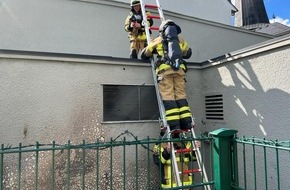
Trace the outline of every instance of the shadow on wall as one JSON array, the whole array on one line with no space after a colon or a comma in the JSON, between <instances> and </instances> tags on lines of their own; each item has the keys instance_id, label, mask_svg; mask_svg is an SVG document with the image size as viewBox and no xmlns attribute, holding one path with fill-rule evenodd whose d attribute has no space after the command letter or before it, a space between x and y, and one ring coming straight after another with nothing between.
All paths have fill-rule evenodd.
<instances>
[{"instance_id":1,"label":"shadow on wall","mask_svg":"<svg viewBox=\"0 0 290 190\"><path fill-rule=\"evenodd\" d=\"M215 76L220 77L221 87L225 96L224 98L227 99L225 106L225 113L231 114L227 116L227 123L232 128L236 128L239 132L240 135L253 136L262 138L266 137L272 139L290 139L285 134L286 128L290 121L288 116L290 112L290 95L286 92L276 88L265 90L265 86L274 82L275 78L267 78L274 75L267 75L268 72L276 72L274 70L268 71L269 67L260 68L254 70L251 63L247 60L234 64L228 65L225 67L231 76L221 76L220 72L216 69L217 75ZM232 81L230 85L224 85L222 79L226 77L227 82L231 78ZM278 82L288 82L280 79L279 77Z\"/></svg>"}]
</instances>

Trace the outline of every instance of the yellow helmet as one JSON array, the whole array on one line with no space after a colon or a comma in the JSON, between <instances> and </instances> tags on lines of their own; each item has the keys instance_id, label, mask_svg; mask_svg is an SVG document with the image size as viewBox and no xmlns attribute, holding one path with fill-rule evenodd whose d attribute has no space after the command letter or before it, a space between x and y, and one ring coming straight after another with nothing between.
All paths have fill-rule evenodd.
<instances>
[{"instance_id":1,"label":"yellow helmet","mask_svg":"<svg viewBox=\"0 0 290 190\"><path fill-rule=\"evenodd\" d=\"M140 4L140 0L131 0L131 6L139 5Z\"/></svg>"}]
</instances>

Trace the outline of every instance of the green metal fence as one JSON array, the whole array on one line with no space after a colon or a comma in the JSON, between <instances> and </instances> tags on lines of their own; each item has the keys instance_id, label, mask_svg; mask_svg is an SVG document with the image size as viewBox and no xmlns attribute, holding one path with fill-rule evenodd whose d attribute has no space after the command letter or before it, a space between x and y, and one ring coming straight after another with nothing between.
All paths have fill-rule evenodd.
<instances>
[{"instance_id":1,"label":"green metal fence","mask_svg":"<svg viewBox=\"0 0 290 190\"><path fill-rule=\"evenodd\" d=\"M213 155L214 153L214 183L215 189L224 190L238 189L239 190L286 190L290 189L290 141L266 140L268 139L248 138L244 137L240 138L237 137L237 131L224 128L213 131L211 134L214 140Z\"/></svg>"},{"instance_id":2,"label":"green metal fence","mask_svg":"<svg viewBox=\"0 0 290 190\"><path fill-rule=\"evenodd\" d=\"M254 189L271 190L286 190L290 189L290 141L285 141L271 140L255 138L254 137L250 138L242 137L244 138L236 138L234 148L234 155L236 155L233 160L235 162L234 173L239 176L233 182L233 187L237 187L234 189L241 189L250 190Z\"/></svg>"},{"instance_id":3,"label":"green metal fence","mask_svg":"<svg viewBox=\"0 0 290 190\"><path fill-rule=\"evenodd\" d=\"M117 190L121 189L125 190L136 189L152 190L161 189L160 178L160 169L153 161L152 147L157 143L169 142L169 140L155 139L148 138L140 140L136 137L127 139L125 137L120 140L112 139L108 142L102 142L88 143L84 141L80 144L75 145L68 141L65 145L54 142L50 144L45 144L37 143L33 145L24 146L20 143L17 147L13 147L2 144L0 152L0 190L9 189L77 189ZM200 137L194 140L202 141L201 150L203 156L209 156L205 152L211 145L211 138L205 137ZM197 187L202 187L204 184L198 175L192 185L186 187L187 189ZM211 180L208 184L214 184ZM209 157L206 161L211 162ZM124 134L130 134L128 131Z\"/></svg>"},{"instance_id":4,"label":"green metal fence","mask_svg":"<svg viewBox=\"0 0 290 190\"><path fill-rule=\"evenodd\" d=\"M82 189L113 190L117 189L130 190L140 189L149 190L154 190L161 189L161 168L154 164L152 157L152 150L154 145L160 143L176 141L184 141L180 139L170 140L148 138L140 140L132 134L127 131L123 135L131 134L121 139L122 140L112 139L108 142L103 142L99 141L92 143L88 143L84 141L80 144L74 145L69 141L65 144L58 144L54 142L50 144L45 144L37 143L33 145L24 146L20 143L17 147L13 147L2 144L0 152L0 190L21 189ZM189 185L177 188L171 187L167 189L203 189L204 185L209 185L216 190L228 190L232 189L247 190L259 189L268 190L290 190L290 141L284 141L260 139L256 138L238 138L236 130L220 129L210 133L209 137L201 136L195 139L188 137L186 141L197 140L201 142L202 161L206 167L209 180L207 183L202 180L202 176L195 174L193 183Z\"/></svg>"}]
</instances>

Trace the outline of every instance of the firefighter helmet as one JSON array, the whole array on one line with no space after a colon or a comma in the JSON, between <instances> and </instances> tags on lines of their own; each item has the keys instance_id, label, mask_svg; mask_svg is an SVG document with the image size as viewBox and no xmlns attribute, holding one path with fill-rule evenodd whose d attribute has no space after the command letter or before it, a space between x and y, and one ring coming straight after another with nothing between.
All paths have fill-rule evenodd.
<instances>
[{"instance_id":1,"label":"firefighter helmet","mask_svg":"<svg viewBox=\"0 0 290 190\"><path fill-rule=\"evenodd\" d=\"M140 5L140 0L131 0L131 6Z\"/></svg>"},{"instance_id":2,"label":"firefighter helmet","mask_svg":"<svg viewBox=\"0 0 290 190\"><path fill-rule=\"evenodd\" d=\"M167 27L167 26L171 25L176 27L177 33L178 34L182 33L181 32L181 28L172 21L173 20L168 19L168 20L163 21L160 26L159 28L159 32L162 33L164 32Z\"/></svg>"},{"instance_id":3,"label":"firefighter helmet","mask_svg":"<svg viewBox=\"0 0 290 190\"><path fill-rule=\"evenodd\" d=\"M174 25L174 22L173 21L168 19L169 20L162 21L162 22L159 28L159 32L163 32L164 27L166 27L169 23L173 23Z\"/></svg>"}]
</instances>

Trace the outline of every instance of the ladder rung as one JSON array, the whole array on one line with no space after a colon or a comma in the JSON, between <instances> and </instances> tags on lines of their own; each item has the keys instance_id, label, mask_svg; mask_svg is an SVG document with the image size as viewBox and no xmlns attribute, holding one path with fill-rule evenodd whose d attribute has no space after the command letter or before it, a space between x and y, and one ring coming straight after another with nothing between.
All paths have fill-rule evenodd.
<instances>
[{"instance_id":1,"label":"ladder rung","mask_svg":"<svg viewBox=\"0 0 290 190\"><path fill-rule=\"evenodd\" d=\"M151 26L150 29L153 30L159 30L159 27Z\"/></svg>"},{"instance_id":2,"label":"ladder rung","mask_svg":"<svg viewBox=\"0 0 290 190\"><path fill-rule=\"evenodd\" d=\"M193 151L195 149L190 149L184 148L186 149L180 149L174 151L177 153L184 153Z\"/></svg>"},{"instance_id":3,"label":"ladder rung","mask_svg":"<svg viewBox=\"0 0 290 190\"><path fill-rule=\"evenodd\" d=\"M145 8L154 9L158 9L158 6L157 5L153 5L145 4Z\"/></svg>"},{"instance_id":4,"label":"ladder rung","mask_svg":"<svg viewBox=\"0 0 290 190\"><path fill-rule=\"evenodd\" d=\"M179 130L174 130L170 133L173 134L177 134L185 132L186 133L190 131L189 129L177 129Z\"/></svg>"},{"instance_id":5,"label":"ladder rung","mask_svg":"<svg viewBox=\"0 0 290 190\"><path fill-rule=\"evenodd\" d=\"M181 149L175 150L175 153L182 153L187 152L196 151L196 149L192 149L184 148L185 149Z\"/></svg>"},{"instance_id":6,"label":"ladder rung","mask_svg":"<svg viewBox=\"0 0 290 190\"><path fill-rule=\"evenodd\" d=\"M160 19L160 16L154 15L147 15L147 18L158 19Z\"/></svg>"},{"instance_id":7,"label":"ladder rung","mask_svg":"<svg viewBox=\"0 0 290 190\"><path fill-rule=\"evenodd\" d=\"M201 172L201 169L193 169L189 170L185 170L181 173L185 174L189 174L194 173Z\"/></svg>"}]
</instances>

